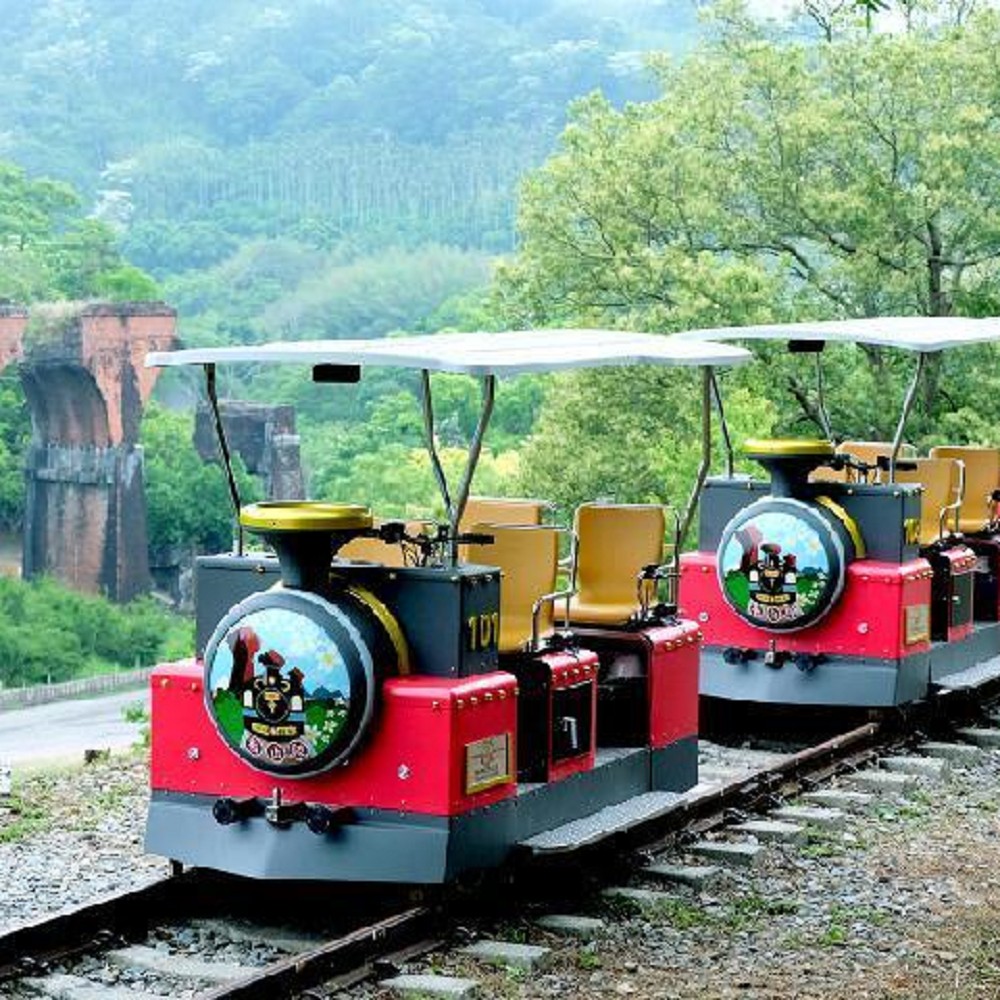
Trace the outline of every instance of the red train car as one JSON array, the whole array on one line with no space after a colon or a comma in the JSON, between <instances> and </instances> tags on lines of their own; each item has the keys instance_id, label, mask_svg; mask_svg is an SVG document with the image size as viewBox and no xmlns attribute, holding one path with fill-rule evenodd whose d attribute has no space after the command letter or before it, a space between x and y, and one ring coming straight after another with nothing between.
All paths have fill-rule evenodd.
<instances>
[{"instance_id":1,"label":"red train car","mask_svg":"<svg viewBox=\"0 0 1000 1000\"><path fill-rule=\"evenodd\" d=\"M684 344L663 337L603 331L540 331L184 351L150 356L153 365L203 365L214 410L214 367L221 362L306 362L323 381L356 381L362 366L378 364L420 371L428 442L448 519L440 528L415 531L395 522L375 526L370 510L360 506L289 501L243 507L237 553L200 560L197 570L199 656L189 662L161 666L152 677L152 789L146 847L177 861L257 877L432 883L502 862L531 839L590 817L607 833L652 817L697 780L698 627L655 598L661 559L635 566L618 550L618 559L587 558L581 538L580 591L555 589L559 549L543 525L480 524L470 532L460 526L499 375L597 365L644 364L713 366L746 360L741 348ZM467 372L483 380L483 412L461 484L453 497L435 451L430 374L434 371ZM243 528L267 540L277 557L244 553ZM365 562L349 556L364 540L396 555ZM611 602L601 587L624 573L628 594ZM555 607L569 601L572 626L557 627ZM609 511L611 525L630 524L636 510ZM601 584L583 603L586 582ZM576 582L575 544L568 575Z\"/></svg>"}]
</instances>

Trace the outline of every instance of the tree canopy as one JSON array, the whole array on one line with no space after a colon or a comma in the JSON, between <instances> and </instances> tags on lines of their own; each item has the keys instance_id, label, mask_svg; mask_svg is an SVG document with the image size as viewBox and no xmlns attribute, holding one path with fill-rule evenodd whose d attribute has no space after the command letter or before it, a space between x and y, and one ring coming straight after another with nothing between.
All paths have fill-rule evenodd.
<instances>
[{"instance_id":1,"label":"tree canopy","mask_svg":"<svg viewBox=\"0 0 1000 1000\"><path fill-rule=\"evenodd\" d=\"M830 33L824 43L752 21L739 4L724 4L715 35L681 62L663 56L654 60L662 92L657 99L617 109L598 94L576 103L556 154L524 184L520 214L521 250L500 272L494 299L511 322L610 324L656 330L768 321L899 314L974 315L996 312L1000 230L1000 81L994 60L1000 41L1000 15L986 8L969 17L914 17L905 32L868 31L865 22ZM835 352L825 361L835 424L844 436L888 434L910 363L885 351ZM765 371L754 365L727 381L774 401L774 424L787 431L819 429L810 368L771 350ZM918 435L947 420L954 434L975 439L985 422L962 423L947 414L996 407L982 396L984 376L969 379L974 351L932 365ZM558 393L539 426L564 437L584 432L587 386L602 399L609 394L586 375ZM608 381L632 423L667 432L685 423L671 405L649 406L613 375ZM616 473L610 463L603 480L609 492L627 492L636 481L661 474L651 456ZM560 487L555 475L537 483L539 489ZM565 405L566 395L581 402L576 409Z\"/></svg>"},{"instance_id":2,"label":"tree canopy","mask_svg":"<svg viewBox=\"0 0 1000 1000\"><path fill-rule=\"evenodd\" d=\"M157 287L150 278L124 260L119 252L117 236L107 224L85 216L79 194L67 184L44 178L31 178L18 166L0 160L0 297L22 303L45 299L75 299L91 297L119 300L157 297Z\"/></svg>"}]
</instances>

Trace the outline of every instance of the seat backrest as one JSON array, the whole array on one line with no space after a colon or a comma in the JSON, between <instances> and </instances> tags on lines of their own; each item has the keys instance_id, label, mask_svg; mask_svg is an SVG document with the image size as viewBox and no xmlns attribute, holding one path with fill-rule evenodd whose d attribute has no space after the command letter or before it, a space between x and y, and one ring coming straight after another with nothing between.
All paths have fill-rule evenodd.
<instances>
[{"instance_id":1,"label":"seat backrest","mask_svg":"<svg viewBox=\"0 0 1000 1000\"><path fill-rule=\"evenodd\" d=\"M836 470L827 466L820 466L809 472L808 481L811 483L844 483L849 481L848 471L847 468Z\"/></svg>"},{"instance_id":2,"label":"seat backrest","mask_svg":"<svg viewBox=\"0 0 1000 1000\"><path fill-rule=\"evenodd\" d=\"M470 562L499 568L501 572L499 653L520 652L529 646L532 636L533 607L539 598L555 591L558 571L560 529L548 526L522 526L500 525L480 522L471 526L470 531L493 536L493 544L472 544L468 546ZM538 638L551 634L554 628L555 612L553 601L542 604L539 616Z\"/></svg>"},{"instance_id":3,"label":"seat backrest","mask_svg":"<svg viewBox=\"0 0 1000 1000\"><path fill-rule=\"evenodd\" d=\"M922 485L919 544L923 547L932 544L941 537L941 510L960 500L961 478L958 462L949 458L915 458L916 469L896 469L896 481L902 483L917 483ZM954 530L955 524L954 512L950 512L944 519L944 531ZM882 472L882 480L888 482L888 473Z\"/></svg>"},{"instance_id":4,"label":"seat backrest","mask_svg":"<svg viewBox=\"0 0 1000 1000\"><path fill-rule=\"evenodd\" d=\"M836 447L837 454L848 454L873 467L879 458L890 458L892 453L892 442L876 441L845 441ZM905 442L901 444L898 456L901 459L914 459L917 455L916 447ZM848 479L857 478L853 470L848 473Z\"/></svg>"},{"instance_id":5,"label":"seat backrest","mask_svg":"<svg viewBox=\"0 0 1000 1000\"><path fill-rule=\"evenodd\" d=\"M379 538L365 537L356 537L340 548L337 553L338 559L379 564L395 568L399 568L405 566L402 547L398 544L388 544ZM409 521L405 523L407 534L414 535L430 530L434 525L428 521ZM384 523L386 519L378 519L375 526Z\"/></svg>"},{"instance_id":6,"label":"seat backrest","mask_svg":"<svg viewBox=\"0 0 1000 1000\"><path fill-rule=\"evenodd\" d=\"M523 498L497 498L473 496L468 498L460 524L460 531L469 531L469 526L477 523L527 525L540 525L549 504L543 500Z\"/></svg>"},{"instance_id":7,"label":"seat backrest","mask_svg":"<svg viewBox=\"0 0 1000 1000\"><path fill-rule=\"evenodd\" d=\"M932 458L957 459L965 464L965 493L957 530L968 533L981 532L992 519L990 499L994 490L1000 489L1000 453L998 449L967 446L941 446L931 449L930 454Z\"/></svg>"},{"instance_id":8,"label":"seat backrest","mask_svg":"<svg viewBox=\"0 0 1000 1000\"><path fill-rule=\"evenodd\" d=\"M468 533L478 523L497 525L540 525L550 505L545 501L527 498L499 498L471 496L467 501L459 526L459 532ZM476 560L471 557L469 545L460 545L459 550L459 561L473 564Z\"/></svg>"},{"instance_id":9,"label":"seat backrest","mask_svg":"<svg viewBox=\"0 0 1000 1000\"><path fill-rule=\"evenodd\" d=\"M632 605L638 608L637 575L644 566L662 563L666 521L663 506L641 504L594 504L583 505L576 510L575 527L578 536L577 574L578 604L583 605Z\"/></svg>"}]
</instances>

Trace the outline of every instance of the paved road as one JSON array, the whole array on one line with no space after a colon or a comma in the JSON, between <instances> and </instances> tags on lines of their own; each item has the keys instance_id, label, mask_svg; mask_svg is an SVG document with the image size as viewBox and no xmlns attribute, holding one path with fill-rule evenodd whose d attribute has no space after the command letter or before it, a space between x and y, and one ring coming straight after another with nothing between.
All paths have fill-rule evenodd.
<instances>
[{"instance_id":1,"label":"paved road","mask_svg":"<svg viewBox=\"0 0 1000 1000\"><path fill-rule=\"evenodd\" d=\"M128 748L141 737L142 723L127 723L124 718L125 708L142 704L148 709L149 699L148 686L104 696L63 701L0 713L0 762L7 764L35 763L45 760L82 760L83 750L104 748L119 749Z\"/></svg>"}]
</instances>

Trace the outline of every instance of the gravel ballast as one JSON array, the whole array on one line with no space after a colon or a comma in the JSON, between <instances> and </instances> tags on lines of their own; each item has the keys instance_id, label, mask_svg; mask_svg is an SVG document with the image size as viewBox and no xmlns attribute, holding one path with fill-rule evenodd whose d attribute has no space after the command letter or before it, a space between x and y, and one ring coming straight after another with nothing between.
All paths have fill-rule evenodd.
<instances>
[{"instance_id":1,"label":"gravel ballast","mask_svg":"<svg viewBox=\"0 0 1000 1000\"><path fill-rule=\"evenodd\" d=\"M811 830L805 844L767 844L753 868L729 866L701 889L635 876L632 887L661 890L649 903L604 899L597 891L589 900L526 911L503 923L472 927L472 936L551 948L549 961L541 970L496 969L461 952L469 937L397 971L408 974L438 973L478 981L480 997L597 998L624 996L662 1000L713 998L831 1000L835 997L964 1000L1000 994L1000 906L1000 752L987 750L953 765L946 780L920 779L903 797L879 797L834 829ZM75 768L18 777L11 802L0 811L0 862L5 872L5 904L0 920L2 929L163 875L167 862L143 855L142 844L148 781L144 754L137 753ZM606 925L589 940L547 930L536 921L547 912L600 918ZM210 956L216 961L266 962L274 956L237 948L220 934ZM137 987L163 986L152 973L121 973L108 966L100 978ZM390 990L374 982L337 995L344 1000L381 1000ZM696 859L680 849L658 859L663 865L690 866ZM202 953L207 931L192 927L191 953ZM186 943L181 929L169 942L170 949ZM710 838L724 842L737 839L725 831Z\"/></svg>"},{"instance_id":2,"label":"gravel ballast","mask_svg":"<svg viewBox=\"0 0 1000 1000\"><path fill-rule=\"evenodd\" d=\"M0 931L116 891L139 886L167 873L166 861L143 854L143 842L148 793L148 767L145 752L134 751L90 764L43 771L15 772L12 797L0 801L0 868L4 873L4 904L0 911Z\"/></svg>"},{"instance_id":3,"label":"gravel ballast","mask_svg":"<svg viewBox=\"0 0 1000 1000\"><path fill-rule=\"evenodd\" d=\"M481 934L553 948L547 969L526 976L516 968L498 971L472 961L456 946L403 970L414 973L430 971L477 980L483 998L580 998L635 997L644 1000L820 1000L876 998L966 1000L1000 996L1000 907L1000 753L984 752L970 764L955 764L948 780L920 780L905 796L880 798L836 829L812 830L805 845L768 843L754 867L724 866L723 874L702 889L678 886L664 896L649 896L650 903L594 897L571 912L604 918L606 929L591 941L579 942L544 931L533 912L501 925L482 927ZM374 983L335 996L340 1000L381 1000L390 993ZM679 866L692 860L681 849L666 859ZM636 874L634 887L663 887Z\"/></svg>"}]
</instances>

